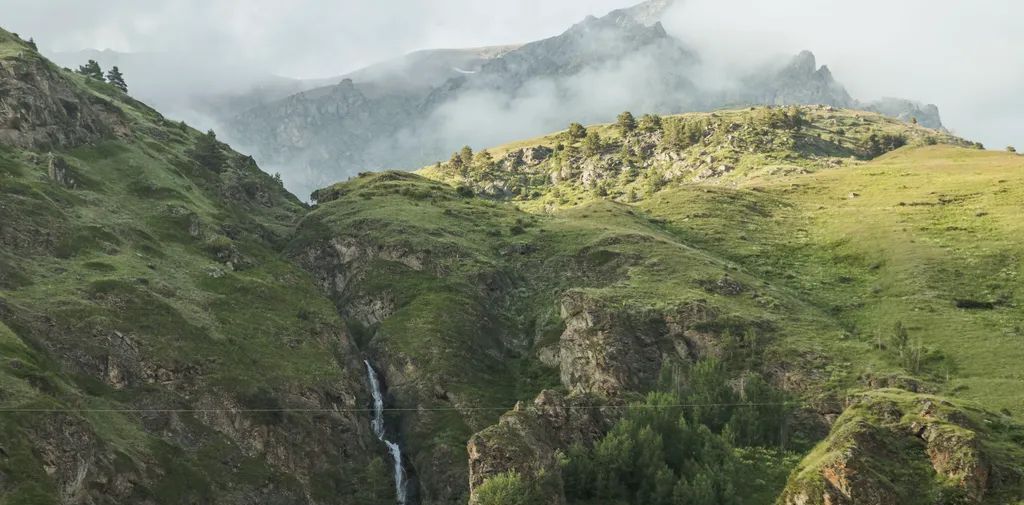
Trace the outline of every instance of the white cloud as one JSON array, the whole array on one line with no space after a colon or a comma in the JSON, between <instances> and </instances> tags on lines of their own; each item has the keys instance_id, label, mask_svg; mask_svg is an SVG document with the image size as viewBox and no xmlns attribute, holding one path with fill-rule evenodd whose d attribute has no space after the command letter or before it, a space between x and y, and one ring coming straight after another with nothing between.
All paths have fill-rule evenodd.
<instances>
[{"instance_id":1,"label":"white cloud","mask_svg":"<svg viewBox=\"0 0 1024 505\"><path fill-rule=\"evenodd\" d=\"M856 98L867 99L894 96L938 104L946 125L967 137L1000 148L1013 141L1024 145L1024 100L1020 91L1024 88L1024 31L1018 28L1024 16L1024 3L1011 0L980 0L972 3L953 0L863 0L856 2L833 0L687 0L671 12L665 26L672 33L698 48L707 60L721 69L760 60L766 56L808 49L816 54L819 64L828 64L836 77ZM1012 116L1023 120L1008 121Z\"/></svg>"},{"instance_id":2,"label":"white cloud","mask_svg":"<svg viewBox=\"0 0 1024 505\"><path fill-rule=\"evenodd\" d=\"M44 49L69 51L89 47L136 51L177 51L194 58L239 62L282 75L305 77L334 75L420 48L480 46L528 41L556 34L589 14L602 14L631 0L309 0L166 0L154 3L131 0L0 0L4 27L35 38ZM939 104L946 123L961 134L993 146L1024 142L1024 116L1024 31L1017 26L1024 17L1024 3L1013 0L861 0L679 0L681 4L666 23L668 30L699 49L707 62L723 76L733 67L776 54L811 49L859 99L896 95Z\"/></svg>"}]
</instances>

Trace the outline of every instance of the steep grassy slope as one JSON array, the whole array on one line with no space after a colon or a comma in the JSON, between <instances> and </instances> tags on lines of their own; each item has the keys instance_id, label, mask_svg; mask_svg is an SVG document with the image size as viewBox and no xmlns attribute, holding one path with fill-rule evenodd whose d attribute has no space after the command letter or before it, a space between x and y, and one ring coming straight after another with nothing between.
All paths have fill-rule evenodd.
<instances>
[{"instance_id":1,"label":"steep grassy slope","mask_svg":"<svg viewBox=\"0 0 1024 505\"><path fill-rule=\"evenodd\" d=\"M316 193L321 205L305 219L289 250L329 292L386 370L396 406L427 407L394 420L403 424L428 501L444 499L452 489L435 487L463 476L461 442L494 420L502 408L546 388L563 389L570 399L549 408L573 410L573 402L603 402L660 387L659 377L672 367L715 356L728 360L736 378L753 373L767 378L802 404L792 426L793 447L815 440L841 411L848 391L890 386L962 396L994 409L1020 408L1020 397L973 384L1015 381L1012 363L1021 349L1012 333L1017 321L1012 281L990 285L991 292L966 292L977 283L955 281L942 273L972 264L969 256L935 254L932 243L915 238L897 239L908 216L922 222L905 225L936 240L956 240L959 228L929 226L951 191L991 193L995 199L960 211L959 219L973 226L992 215L991 240L972 242L1010 257L1020 248L1009 219L1020 174L1020 158L946 145L902 149L872 161L848 160L845 167L798 152L787 154L792 165L809 167L786 174L751 166L741 177L704 179L702 184L671 180L631 206L582 191L575 205L555 206L544 193L521 202L520 207L470 196L481 184L468 171L459 189L403 173L368 174ZM510 466L525 474L538 470L523 461L543 461L543 450L517 437L545 438L551 435L504 429L482 431L470 450L471 483ZM884 134L964 141L871 116L866 122L884 122ZM1010 275L1018 267L1012 262L987 263L972 276ZM520 455L489 460L486 452L520 446ZM908 330L907 342L897 347L893 333L898 321ZM1005 335L991 336L992 317L1002 318ZM927 196L926 184L936 205L914 203ZM453 406L459 416L431 410ZM842 117L853 113L808 109ZM981 338L990 352L978 349Z\"/></svg>"},{"instance_id":2,"label":"steep grassy slope","mask_svg":"<svg viewBox=\"0 0 1024 505\"><path fill-rule=\"evenodd\" d=\"M653 389L673 364L724 354L730 344L738 361L747 358L758 373L786 373L796 378L826 362L824 356L795 352L790 342L841 334L841 328L819 309L738 269L736 265L688 246L631 207L602 200L549 215L530 215L507 205L461 195L453 188L409 174L391 172L364 176L319 192L320 206L304 219L289 250L329 292L377 362L382 363L395 406L423 409L400 416L427 502L444 501L465 493L457 487L465 474L465 441L517 401L530 399L544 388L563 388L575 395L595 395L595 402ZM831 403L856 377L835 377L830 383L807 384L801 393ZM833 357L870 353L871 346L858 342L835 342ZM742 343L727 344L728 335L751 337ZM813 432L822 421L809 421Z\"/></svg>"},{"instance_id":3,"label":"steep grassy slope","mask_svg":"<svg viewBox=\"0 0 1024 505\"><path fill-rule=\"evenodd\" d=\"M1019 275L1024 244L1017 215L1024 182L1024 160L1020 156L941 146L905 148L858 167L801 175L750 178L734 189L681 188L668 190L639 205L653 217L664 220L671 231L684 239L736 261L760 275L789 287L837 317L847 329L847 338L889 346L897 321L907 327L910 343L925 347L920 363L911 363L911 373L942 384L943 391L976 400L996 409L1007 408L1021 414L1024 404L1016 392L1022 385L1014 363L1021 358ZM744 210L753 205L776 207L771 217ZM904 367L895 356L887 368Z\"/></svg>"},{"instance_id":4,"label":"steep grassy slope","mask_svg":"<svg viewBox=\"0 0 1024 505\"><path fill-rule=\"evenodd\" d=\"M307 209L243 155L136 102L107 84L56 68L11 34L0 34L0 493L0 501L15 503L387 503L395 501L383 450L370 431L363 356L373 361L387 388L387 426L403 445L414 504L462 503L505 492L550 503L778 502L783 503L1007 503L1024 498L1019 360L1023 354L1019 284L1024 157L982 151L960 138L868 114L821 107L741 110L643 120L636 129L605 125L561 133L411 173L370 173L316 192L317 207Z\"/></svg>"},{"instance_id":5,"label":"steep grassy slope","mask_svg":"<svg viewBox=\"0 0 1024 505\"><path fill-rule=\"evenodd\" d=\"M776 353L765 356L776 383L804 398L806 407L831 419L844 405L813 399L822 386L837 392L889 386L973 400L991 411L982 423L1008 423L1024 409L1016 363L1024 349L1020 339L1021 318L1016 278L1024 248L1015 214L1020 206L1024 161L1017 155L979 151L972 144L941 133L863 113L812 107L784 111L759 109L663 118L660 126L641 127L625 135L617 125L589 126L590 139L572 140L566 132L494 149L466 164L455 160L422 170L423 175L457 184L463 194L478 192L492 199L510 200L540 219L589 216L610 200L634 203L621 208L661 236L728 266L731 275L770 289L781 300L794 300L825 324L801 326L795 320L772 339ZM977 456L973 464L1000 469L1000 477L980 484L997 495L969 492L969 500L997 502L1021 495L1020 454L999 450ZM681 290L671 273L691 268L688 262L645 277L642 269L629 270L636 287L664 299ZM925 500L973 485L959 476L947 476L917 497ZM976 437L991 445L1018 443L1019 432L980 431ZM816 502L825 498L800 488L798 478L785 496ZM777 306L774 298L757 296L768 309L795 315L794 305ZM898 488L919 477L897 474L889 485ZM784 364L798 355L803 363ZM481 447L492 448L486 436ZM883 499L906 500L894 494Z\"/></svg>"},{"instance_id":6,"label":"steep grassy slope","mask_svg":"<svg viewBox=\"0 0 1024 505\"><path fill-rule=\"evenodd\" d=\"M279 249L305 207L247 158L220 144L207 145L214 161L198 162L202 134L166 119L105 83L58 69L13 35L0 32L0 213L0 503L337 502L339 493L352 501L354 482L390 480L385 468L365 464L378 452L364 415L331 410L363 407L362 373L343 325L330 302L317 291L306 273L282 259ZM313 413L265 412L284 408L314 409ZM362 468L378 468L380 475L371 475Z\"/></svg>"}]
</instances>

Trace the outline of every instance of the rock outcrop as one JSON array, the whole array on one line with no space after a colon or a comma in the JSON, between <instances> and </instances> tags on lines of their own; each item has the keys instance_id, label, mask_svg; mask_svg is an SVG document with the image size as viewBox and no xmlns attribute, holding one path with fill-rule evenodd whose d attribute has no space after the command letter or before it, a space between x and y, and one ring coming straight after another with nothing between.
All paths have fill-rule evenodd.
<instances>
[{"instance_id":1,"label":"rock outcrop","mask_svg":"<svg viewBox=\"0 0 1024 505\"><path fill-rule=\"evenodd\" d=\"M96 141L118 133L123 134L127 131L124 113L108 101L82 89L65 78L56 76L61 71L25 45L23 57L0 60L0 143L27 149L40 149L69 148Z\"/></svg>"},{"instance_id":2,"label":"rock outcrop","mask_svg":"<svg viewBox=\"0 0 1024 505\"><path fill-rule=\"evenodd\" d=\"M934 496L938 503L988 503L994 481L1004 485L1022 478L1018 469L992 466L991 449L979 440L993 437L993 430L1017 433L1010 438L1022 436L1021 427L1003 424L1002 416L954 404L946 400L900 390L881 390L853 396L846 410L833 427L832 432L793 473L779 502L787 505L838 504L898 504L911 502L923 496Z\"/></svg>"},{"instance_id":3,"label":"rock outcrop","mask_svg":"<svg viewBox=\"0 0 1024 505\"><path fill-rule=\"evenodd\" d=\"M548 503L554 505L564 503L564 490L557 453L576 443L589 445L605 434L618 415L614 407L594 408L597 402L607 403L606 399L597 396L582 394L567 395L553 391L544 391L530 404L517 404L515 408L501 417L498 423L474 435L468 443L470 490L476 489L490 477L513 471L536 483L543 491Z\"/></svg>"},{"instance_id":4,"label":"rock outcrop","mask_svg":"<svg viewBox=\"0 0 1024 505\"><path fill-rule=\"evenodd\" d=\"M579 292L571 292L563 297L560 310L566 328L560 338L559 351L560 369L563 386L571 392L596 394L602 397L614 397L624 392L645 390L653 386L662 370L663 363L671 360L690 362L713 354L714 337L698 331L693 328L716 317L714 309L699 303L681 307L669 314L658 311L645 311L632 308L612 308Z\"/></svg>"}]
</instances>

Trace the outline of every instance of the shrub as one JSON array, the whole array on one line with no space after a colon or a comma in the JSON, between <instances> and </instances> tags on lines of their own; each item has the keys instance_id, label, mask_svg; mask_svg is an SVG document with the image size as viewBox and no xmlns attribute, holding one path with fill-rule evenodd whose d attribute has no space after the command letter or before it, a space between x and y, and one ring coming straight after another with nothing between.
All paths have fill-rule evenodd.
<instances>
[{"instance_id":1,"label":"shrub","mask_svg":"<svg viewBox=\"0 0 1024 505\"><path fill-rule=\"evenodd\" d=\"M880 135L873 133L868 138L868 154L870 158L877 157L906 145L907 141L906 137L900 134L889 134L887 133Z\"/></svg>"},{"instance_id":2,"label":"shrub","mask_svg":"<svg viewBox=\"0 0 1024 505\"><path fill-rule=\"evenodd\" d=\"M583 142L583 154L587 156L593 156L598 155L602 151L603 145L602 139L597 131L589 131Z\"/></svg>"},{"instance_id":3,"label":"shrub","mask_svg":"<svg viewBox=\"0 0 1024 505\"><path fill-rule=\"evenodd\" d=\"M513 471L496 475L489 478L474 490L473 505L539 505L544 503L535 486L521 477L518 473Z\"/></svg>"},{"instance_id":4,"label":"shrub","mask_svg":"<svg viewBox=\"0 0 1024 505\"><path fill-rule=\"evenodd\" d=\"M617 125L623 134L627 134L636 130L637 126L637 122L631 112L625 111L618 115L617 120Z\"/></svg>"},{"instance_id":5,"label":"shrub","mask_svg":"<svg viewBox=\"0 0 1024 505\"><path fill-rule=\"evenodd\" d=\"M639 119L638 126L640 130L647 132L654 132L662 130L662 119L660 116L652 114L646 114Z\"/></svg>"},{"instance_id":6,"label":"shrub","mask_svg":"<svg viewBox=\"0 0 1024 505\"><path fill-rule=\"evenodd\" d=\"M574 122L569 125L568 132L570 139L577 140L581 140L587 136L587 130L582 124Z\"/></svg>"}]
</instances>

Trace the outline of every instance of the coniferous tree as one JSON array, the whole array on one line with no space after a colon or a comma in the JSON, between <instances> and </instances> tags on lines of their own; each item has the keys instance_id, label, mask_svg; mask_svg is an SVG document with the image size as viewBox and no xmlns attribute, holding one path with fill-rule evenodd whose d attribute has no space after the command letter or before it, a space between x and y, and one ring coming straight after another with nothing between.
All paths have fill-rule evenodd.
<instances>
[{"instance_id":1,"label":"coniferous tree","mask_svg":"<svg viewBox=\"0 0 1024 505\"><path fill-rule=\"evenodd\" d=\"M28 43L29 47L31 47L33 51L38 51L37 45L36 44L33 38L30 37L30 38L27 43Z\"/></svg>"},{"instance_id":2,"label":"coniferous tree","mask_svg":"<svg viewBox=\"0 0 1024 505\"><path fill-rule=\"evenodd\" d=\"M587 136L587 130L582 124L574 122L569 125L568 132L569 137L574 140L581 140Z\"/></svg>"},{"instance_id":3,"label":"coniferous tree","mask_svg":"<svg viewBox=\"0 0 1024 505\"><path fill-rule=\"evenodd\" d=\"M127 85L122 74L117 66L113 66L106 74L106 78L108 82L119 89L123 92L127 92Z\"/></svg>"},{"instance_id":4,"label":"coniferous tree","mask_svg":"<svg viewBox=\"0 0 1024 505\"><path fill-rule=\"evenodd\" d=\"M459 169L463 168L462 159L457 151L452 154L449 160L449 164L454 168Z\"/></svg>"},{"instance_id":5,"label":"coniferous tree","mask_svg":"<svg viewBox=\"0 0 1024 505\"><path fill-rule=\"evenodd\" d=\"M461 161L461 166L468 167L472 166L474 157L472 149L467 145L462 148L459 152L459 157Z\"/></svg>"},{"instance_id":6,"label":"coniferous tree","mask_svg":"<svg viewBox=\"0 0 1024 505\"><path fill-rule=\"evenodd\" d=\"M373 505L383 503L394 499L394 493L392 486L390 475L390 469L383 461L380 457L374 457L364 469L364 474L362 479L356 489L355 497L355 502L361 505Z\"/></svg>"},{"instance_id":7,"label":"coniferous tree","mask_svg":"<svg viewBox=\"0 0 1024 505\"><path fill-rule=\"evenodd\" d=\"M698 143L703 139L706 125L703 121L694 121L672 120L664 128L664 135L661 143L667 148L674 150L684 150Z\"/></svg>"},{"instance_id":8,"label":"coniferous tree","mask_svg":"<svg viewBox=\"0 0 1024 505\"><path fill-rule=\"evenodd\" d=\"M486 149L477 153L476 154L473 159L473 164L476 169L484 171L490 169L493 163L493 157Z\"/></svg>"},{"instance_id":9,"label":"coniferous tree","mask_svg":"<svg viewBox=\"0 0 1024 505\"><path fill-rule=\"evenodd\" d=\"M652 133L662 129L662 119L660 116L653 114L644 114L638 122L638 128L646 132Z\"/></svg>"},{"instance_id":10,"label":"coniferous tree","mask_svg":"<svg viewBox=\"0 0 1024 505\"><path fill-rule=\"evenodd\" d=\"M596 130L590 130L587 134L583 141L583 154L587 156L593 156L600 154L603 145L602 140L599 134Z\"/></svg>"},{"instance_id":11,"label":"coniferous tree","mask_svg":"<svg viewBox=\"0 0 1024 505\"><path fill-rule=\"evenodd\" d=\"M217 172L222 171L226 161L226 157L222 150L213 130L209 130L207 133L199 137L189 155L201 166L209 170Z\"/></svg>"},{"instance_id":12,"label":"coniferous tree","mask_svg":"<svg viewBox=\"0 0 1024 505\"><path fill-rule=\"evenodd\" d=\"M637 126L637 122L631 112L625 111L618 115L617 120L617 125L623 134L627 134L636 130Z\"/></svg>"},{"instance_id":13,"label":"coniferous tree","mask_svg":"<svg viewBox=\"0 0 1024 505\"><path fill-rule=\"evenodd\" d=\"M104 80L104 75L99 63L91 59L84 65L80 66L76 73L78 73L85 76L102 81Z\"/></svg>"}]
</instances>

